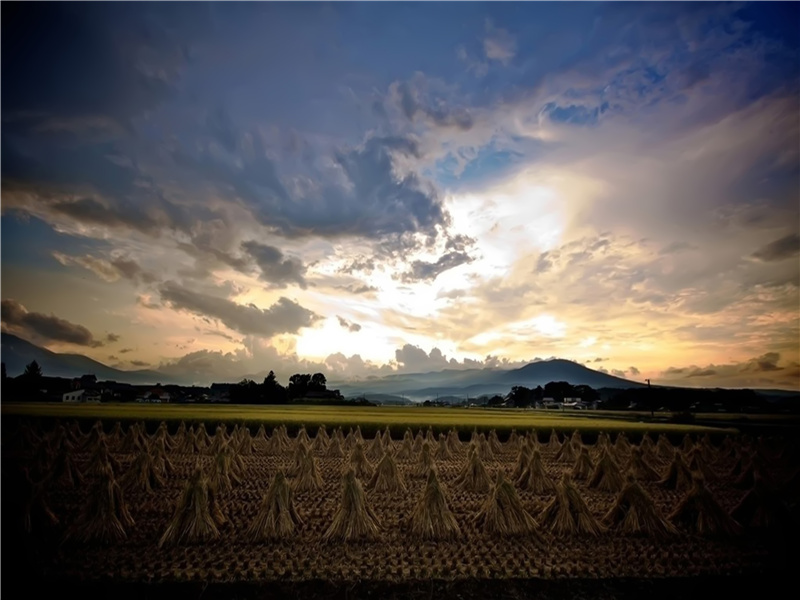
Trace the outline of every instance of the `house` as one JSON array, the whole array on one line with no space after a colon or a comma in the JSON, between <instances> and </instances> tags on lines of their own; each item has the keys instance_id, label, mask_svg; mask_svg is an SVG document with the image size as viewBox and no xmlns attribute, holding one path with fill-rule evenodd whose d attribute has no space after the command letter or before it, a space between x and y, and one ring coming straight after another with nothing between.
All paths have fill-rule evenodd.
<instances>
[{"instance_id":1,"label":"house","mask_svg":"<svg viewBox=\"0 0 800 600\"><path fill-rule=\"evenodd\" d=\"M75 390L62 394L62 402L74 402L95 403L99 403L101 400L101 394L99 390L85 389L78 389L80 390Z\"/></svg>"}]
</instances>

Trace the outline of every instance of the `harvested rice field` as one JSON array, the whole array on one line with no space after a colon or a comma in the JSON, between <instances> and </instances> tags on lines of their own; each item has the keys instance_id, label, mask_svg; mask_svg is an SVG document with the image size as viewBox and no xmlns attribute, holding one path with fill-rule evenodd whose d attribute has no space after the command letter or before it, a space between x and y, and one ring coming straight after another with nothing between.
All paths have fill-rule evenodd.
<instances>
[{"instance_id":1,"label":"harvested rice field","mask_svg":"<svg viewBox=\"0 0 800 600\"><path fill-rule=\"evenodd\" d=\"M359 428L249 427L212 423L151 426L98 421L90 429L70 420L46 425L20 420L5 426L2 440L4 573L15 563L38 582L101 590L108 585L179 587L197 598L203 590L256 586L260 598L271 593L324 596L327 584L383 586L376 597L416 582L437 595L473 596L463 586L491 593L491 582L504 582L526 597L536 581L538 597L624 597L618 589L602 596L610 582L626 582L634 591L654 580L699 582L770 576L783 572L795 552L800 494L796 440L723 435L640 435L522 430L503 435L464 431L437 435L430 429L409 429L393 438L387 428L365 437ZM9 539L19 551L8 560Z\"/></svg>"}]
</instances>

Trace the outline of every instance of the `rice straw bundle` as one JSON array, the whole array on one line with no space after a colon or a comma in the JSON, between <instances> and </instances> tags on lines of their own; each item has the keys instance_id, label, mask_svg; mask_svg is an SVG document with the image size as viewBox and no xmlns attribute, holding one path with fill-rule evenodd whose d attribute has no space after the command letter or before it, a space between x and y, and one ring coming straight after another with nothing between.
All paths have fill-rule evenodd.
<instances>
[{"instance_id":1,"label":"rice straw bundle","mask_svg":"<svg viewBox=\"0 0 800 600\"><path fill-rule=\"evenodd\" d=\"M304 425L301 425L295 438L295 446L301 443L307 446L311 446L311 441L306 430Z\"/></svg>"},{"instance_id":2,"label":"rice straw bundle","mask_svg":"<svg viewBox=\"0 0 800 600\"><path fill-rule=\"evenodd\" d=\"M453 454L448 445L447 440L443 433L439 435L439 439L435 455L436 460L444 461L452 459Z\"/></svg>"},{"instance_id":3,"label":"rice straw bundle","mask_svg":"<svg viewBox=\"0 0 800 600\"><path fill-rule=\"evenodd\" d=\"M147 445L140 423L132 423L128 429L121 442L117 447L120 453L129 454L135 454L143 451L146 449Z\"/></svg>"},{"instance_id":4,"label":"rice straw bundle","mask_svg":"<svg viewBox=\"0 0 800 600\"><path fill-rule=\"evenodd\" d=\"M435 465L432 451L431 450L431 446L426 440L422 445L419 455L413 469L412 477L425 478L428 476L430 470L435 469Z\"/></svg>"},{"instance_id":5,"label":"rice straw bundle","mask_svg":"<svg viewBox=\"0 0 800 600\"><path fill-rule=\"evenodd\" d=\"M616 462L612 457L609 450L604 449L596 465L588 484L589 488L597 489L601 491L612 492L616 492L621 491L624 485L624 479L620 468Z\"/></svg>"},{"instance_id":6,"label":"rice straw bundle","mask_svg":"<svg viewBox=\"0 0 800 600\"><path fill-rule=\"evenodd\" d=\"M586 479L593 474L594 466L592 462L588 448L581 446L571 472L572 478L577 480L582 479Z\"/></svg>"},{"instance_id":7,"label":"rice straw bundle","mask_svg":"<svg viewBox=\"0 0 800 600\"><path fill-rule=\"evenodd\" d=\"M697 534L711 536L727 536L731 537L741 533L741 527L718 503L706 486L701 474L694 473L691 488L668 518L675 524L681 524Z\"/></svg>"},{"instance_id":8,"label":"rice straw bundle","mask_svg":"<svg viewBox=\"0 0 800 600\"><path fill-rule=\"evenodd\" d=\"M491 447L486 438L483 434L480 434L478 442L478 451L480 456L482 460L486 461L490 461L495 459L494 453Z\"/></svg>"},{"instance_id":9,"label":"rice straw bundle","mask_svg":"<svg viewBox=\"0 0 800 600\"><path fill-rule=\"evenodd\" d=\"M60 449L56 455L52 465L49 470L48 479L55 484L74 488L76 484L83 483L83 476L78 468L73 452L70 448L70 446L65 445Z\"/></svg>"},{"instance_id":10,"label":"rice straw bundle","mask_svg":"<svg viewBox=\"0 0 800 600\"><path fill-rule=\"evenodd\" d=\"M506 443L506 448L513 450L518 450L520 446L520 438L515 429L512 428L512 430Z\"/></svg>"},{"instance_id":11,"label":"rice straw bundle","mask_svg":"<svg viewBox=\"0 0 800 600\"><path fill-rule=\"evenodd\" d=\"M480 493L487 492L491 487L491 480L482 461L475 445L470 443L467 461L464 467L454 482L456 488L464 491Z\"/></svg>"},{"instance_id":12,"label":"rice straw bundle","mask_svg":"<svg viewBox=\"0 0 800 600\"><path fill-rule=\"evenodd\" d=\"M517 481L527 466L530 459L531 449L527 443L522 443L517 456L514 469L511 476L513 480Z\"/></svg>"},{"instance_id":13,"label":"rice straw bundle","mask_svg":"<svg viewBox=\"0 0 800 600\"><path fill-rule=\"evenodd\" d=\"M462 533L452 512L449 508L446 496L441 488L436 471L431 469L427 476L427 482L423 493L410 516L410 528L413 536L423 540L442 540L458 538Z\"/></svg>"},{"instance_id":14,"label":"rice straw bundle","mask_svg":"<svg viewBox=\"0 0 800 600\"><path fill-rule=\"evenodd\" d=\"M302 457L297 476L293 483L293 488L295 492L317 491L321 489L323 484L316 460L312 453L309 451Z\"/></svg>"},{"instance_id":15,"label":"rice straw bundle","mask_svg":"<svg viewBox=\"0 0 800 600\"><path fill-rule=\"evenodd\" d=\"M374 492L401 492L406 490L406 485L394 459L389 453L385 453L378 464L373 475L367 486Z\"/></svg>"},{"instance_id":16,"label":"rice straw bundle","mask_svg":"<svg viewBox=\"0 0 800 600\"><path fill-rule=\"evenodd\" d=\"M100 472L90 491L87 502L73 526L66 532L65 541L74 539L80 542L97 542L105 544L115 543L127 538L126 528L134 526L134 522L125 504L121 489L115 480L110 466L106 465Z\"/></svg>"},{"instance_id":17,"label":"rice straw bundle","mask_svg":"<svg viewBox=\"0 0 800 600\"><path fill-rule=\"evenodd\" d=\"M541 454L538 449L534 449L531 453L527 466L517 480L517 484L520 489L539 494L555 493L556 488L555 484L545 470L542 459Z\"/></svg>"},{"instance_id":18,"label":"rice straw bundle","mask_svg":"<svg viewBox=\"0 0 800 600\"><path fill-rule=\"evenodd\" d=\"M383 445L385 449L389 449L392 444L392 440L391 431L388 425L384 428L383 437Z\"/></svg>"},{"instance_id":19,"label":"rice straw bundle","mask_svg":"<svg viewBox=\"0 0 800 600\"><path fill-rule=\"evenodd\" d=\"M706 480L709 481L717 479L716 474L705 458L700 445L693 448L686 457L686 461L687 465L691 471L695 471L701 473Z\"/></svg>"},{"instance_id":20,"label":"rice straw bundle","mask_svg":"<svg viewBox=\"0 0 800 600\"><path fill-rule=\"evenodd\" d=\"M384 453L383 438L381 431L377 431L374 438L370 444L366 454L369 459L375 461L380 460Z\"/></svg>"},{"instance_id":21,"label":"rice straw bundle","mask_svg":"<svg viewBox=\"0 0 800 600\"><path fill-rule=\"evenodd\" d=\"M311 451L318 455L324 455L330 443L330 438L324 430L324 426L321 426L321 431L322 432L318 431L311 445Z\"/></svg>"},{"instance_id":22,"label":"rice straw bundle","mask_svg":"<svg viewBox=\"0 0 800 600\"><path fill-rule=\"evenodd\" d=\"M420 430L414 438L413 446L413 450L414 454L418 454L421 450L424 442L424 437Z\"/></svg>"},{"instance_id":23,"label":"rice straw bundle","mask_svg":"<svg viewBox=\"0 0 800 600\"><path fill-rule=\"evenodd\" d=\"M414 453L413 443L412 439L408 437L404 437L403 441L400 448L397 453L397 459L403 461L409 461L413 459L415 452Z\"/></svg>"},{"instance_id":24,"label":"rice straw bundle","mask_svg":"<svg viewBox=\"0 0 800 600\"><path fill-rule=\"evenodd\" d=\"M310 452L310 448L303 442L299 442L295 447L293 454L293 462L288 471L289 476L295 477L299 473L303 460Z\"/></svg>"},{"instance_id":25,"label":"rice straw bundle","mask_svg":"<svg viewBox=\"0 0 800 600\"><path fill-rule=\"evenodd\" d=\"M547 445L547 450L553 452L557 452L561 447L561 443L558 435L554 428L553 430L552 428L548 444Z\"/></svg>"},{"instance_id":26,"label":"rice straw bundle","mask_svg":"<svg viewBox=\"0 0 800 600\"><path fill-rule=\"evenodd\" d=\"M342 458L345 456L341 441L338 436L334 436L330 443L325 451L325 456L328 458Z\"/></svg>"},{"instance_id":27,"label":"rice straw bundle","mask_svg":"<svg viewBox=\"0 0 800 600\"><path fill-rule=\"evenodd\" d=\"M356 476L363 479L367 479L371 478L374 469L366 457L363 445L361 442L357 442L354 447L350 455L348 462L349 468L353 470Z\"/></svg>"},{"instance_id":28,"label":"rice straw bundle","mask_svg":"<svg viewBox=\"0 0 800 600\"><path fill-rule=\"evenodd\" d=\"M368 503L362 486L353 469L349 469L343 477L341 501L331 524L323 535L323 542L330 542L372 541L378 539L380 534L380 523L378 517Z\"/></svg>"},{"instance_id":29,"label":"rice straw bundle","mask_svg":"<svg viewBox=\"0 0 800 600\"><path fill-rule=\"evenodd\" d=\"M496 432L493 428L489 433L488 440L488 444L490 449L493 454L501 453L503 449Z\"/></svg>"},{"instance_id":30,"label":"rice straw bundle","mask_svg":"<svg viewBox=\"0 0 800 600\"><path fill-rule=\"evenodd\" d=\"M750 457L746 465L741 472L736 478L733 483L734 487L741 489L750 489L755 486L756 475L765 483L772 485L772 480L768 473L766 466L761 458L757 454Z\"/></svg>"},{"instance_id":31,"label":"rice straw bundle","mask_svg":"<svg viewBox=\"0 0 800 600\"><path fill-rule=\"evenodd\" d=\"M49 482L47 478L37 482L32 480L27 469L23 467L16 471L18 479L13 486L16 498L24 499L23 512L23 527L26 533L31 533L34 529L33 523L35 519L38 527L40 520L51 526L59 525L59 520L47 501L47 489Z\"/></svg>"},{"instance_id":32,"label":"rice straw bundle","mask_svg":"<svg viewBox=\"0 0 800 600\"><path fill-rule=\"evenodd\" d=\"M502 472L498 471L495 483L486 501L474 519L478 525L485 533L502 535L503 537L522 536L528 537L541 544L542 540L538 530L538 525L535 520L524 508L513 484L506 479Z\"/></svg>"},{"instance_id":33,"label":"rice straw bundle","mask_svg":"<svg viewBox=\"0 0 800 600\"><path fill-rule=\"evenodd\" d=\"M82 450L89 451L93 450L100 442L108 443L107 437L104 432L103 425L101 420L97 420L91 429L87 437L83 441L83 443L79 446Z\"/></svg>"},{"instance_id":34,"label":"rice straw bundle","mask_svg":"<svg viewBox=\"0 0 800 600\"><path fill-rule=\"evenodd\" d=\"M199 463L187 483L177 504L173 516L158 543L159 547L189 543L200 543L221 537L217 525L225 522L216 503L216 499L201 468Z\"/></svg>"},{"instance_id":35,"label":"rice straw bundle","mask_svg":"<svg viewBox=\"0 0 800 600\"><path fill-rule=\"evenodd\" d=\"M557 535L586 534L597 536L605 531L605 527L594 517L577 489L571 481L567 472L556 486L555 497L544 507L539 519L542 527L550 530Z\"/></svg>"},{"instance_id":36,"label":"rice straw bundle","mask_svg":"<svg viewBox=\"0 0 800 600\"><path fill-rule=\"evenodd\" d=\"M694 443L691 438L690 434L686 433L683 438L680 446L680 450L686 455L693 449Z\"/></svg>"},{"instance_id":37,"label":"rice straw bundle","mask_svg":"<svg viewBox=\"0 0 800 600\"><path fill-rule=\"evenodd\" d=\"M226 491L231 489L242 482L241 474L234 459L234 451L227 442L224 442L220 450L212 458L210 473L208 478L210 489L215 492Z\"/></svg>"},{"instance_id":38,"label":"rice straw bundle","mask_svg":"<svg viewBox=\"0 0 800 600\"><path fill-rule=\"evenodd\" d=\"M673 458L664 475L658 482L659 485L667 489L671 489L679 491L691 489L692 483L692 475L690 470L683 459L679 450L673 450Z\"/></svg>"},{"instance_id":39,"label":"rice straw bundle","mask_svg":"<svg viewBox=\"0 0 800 600\"><path fill-rule=\"evenodd\" d=\"M796 530L797 526L788 507L773 488L762 479L760 473L756 472L754 476L754 486L745 495L731 512L731 517L744 526L756 529L774 529L784 531Z\"/></svg>"},{"instance_id":40,"label":"rice straw bundle","mask_svg":"<svg viewBox=\"0 0 800 600\"><path fill-rule=\"evenodd\" d=\"M640 447L633 447L631 453L631 459L629 467L629 471L638 481L657 481L662 478L655 468L645 459L644 452Z\"/></svg>"},{"instance_id":41,"label":"rice straw bundle","mask_svg":"<svg viewBox=\"0 0 800 600\"><path fill-rule=\"evenodd\" d=\"M574 463L578 456L578 451L574 445L570 441L565 441L565 443L561 445L556 454L555 459L557 462L566 463Z\"/></svg>"},{"instance_id":42,"label":"rice straw bundle","mask_svg":"<svg viewBox=\"0 0 800 600\"><path fill-rule=\"evenodd\" d=\"M243 427L239 429L236 437L236 441L234 446L237 456L251 456L254 451L254 446L253 439L249 427Z\"/></svg>"},{"instance_id":43,"label":"rice straw bundle","mask_svg":"<svg viewBox=\"0 0 800 600\"><path fill-rule=\"evenodd\" d=\"M257 514L245 532L245 538L251 542L269 541L289 538L294 532L295 528L303 524L302 520L294 506L292 492L282 471L278 471L270 484L268 490L263 497Z\"/></svg>"},{"instance_id":44,"label":"rice straw bundle","mask_svg":"<svg viewBox=\"0 0 800 600\"><path fill-rule=\"evenodd\" d=\"M625 486L603 519L604 524L623 534L638 535L647 535L659 538L663 538L677 533L676 528L662 516L650 495L642 488L633 475L629 473L627 477Z\"/></svg>"},{"instance_id":45,"label":"rice straw bundle","mask_svg":"<svg viewBox=\"0 0 800 600\"><path fill-rule=\"evenodd\" d=\"M90 476L101 474L107 464L111 467L114 473L120 472L120 465L117 459L112 455L108 446L108 442L102 437L97 443L88 462L84 473Z\"/></svg>"},{"instance_id":46,"label":"rice straw bundle","mask_svg":"<svg viewBox=\"0 0 800 600\"><path fill-rule=\"evenodd\" d=\"M668 461L672 459L674 455L675 449L665 434L661 433L658 438L656 449L658 457L662 460Z\"/></svg>"},{"instance_id":47,"label":"rice straw bundle","mask_svg":"<svg viewBox=\"0 0 800 600\"><path fill-rule=\"evenodd\" d=\"M123 475L120 479L120 485L123 490L139 489L148 492L164 487L166 482L161 471L155 462L152 453L144 450L134 460L127 471Z\"/></svg>"},{"instance_id":48,"label":"rice straw bundle","mask_svg":"<svg viewBox=\"0 0 800 600\"><path fill-rule=\"evenodd\" d=\"M198 426L195 430L195 446L197 450L201 452L207 450L211 443L211 438L209 435L203 422L200 422Z\"/></svg>"},{"instance_id":49,"label":"rice straw bundle","mask_svg":"<svg viewBox=\"0 0 800 600\"><path fill-rule=\"evenodd\" d=\"M424 441L427 441L432 447L436 442L436 438L431 427L429 426L426 432Z\"/></svg>"},{"instance_id":50,"label":"rice straw bundle","mask_svg":"<svg viewBox=\"0 0 800 600\"><path fill-rule=\"evenodd\" d=\"M343 446L344 450L348 451L348 452L352 450L355 444L355 436L351 427L347 435L344 440Z\"/></svg>"}]
</instances>

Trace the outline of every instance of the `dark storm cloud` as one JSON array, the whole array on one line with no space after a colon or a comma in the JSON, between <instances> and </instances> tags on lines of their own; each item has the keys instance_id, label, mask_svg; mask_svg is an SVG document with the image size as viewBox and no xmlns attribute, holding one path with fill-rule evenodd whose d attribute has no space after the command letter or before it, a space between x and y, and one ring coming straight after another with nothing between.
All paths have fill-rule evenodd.
<instances>
[{"instance_id":1,"label":"dark storm cloud","mask_svg":"<svg viewBox=\"0 0 800 600\"><path fill-rule=\"evenodd\" d=\"M340 316L336 316L341 327L347 329L352 332L357 332L361 330L361 325L349 321Z\"/></svg>"},{"instance_id":2,"label":"dark storm cloud","mask_svg":"<svg viewBox=\"0 0 800 600\"><path fill-rule=\"evenodd\" d=\"M284 287L290 283L295 283L305 290L306 284L305 276L306 268L299 259L285 256L278 248L253 241L243 242L241 247L248 255L254 259L260 271L260 279L276 287Z\"/></svg>"},{"instance_id":3,"label":"dark storm cloud","mask_svg":"<svg viewBox=\"0 0 800 600\"><path fill-rule=\"evenodd\" d=\"M282 333L295 333L301 328L310 326L321 317L284 296L266 310L252 304L241 305L227 299L193 291L188 289L173 281L166 281L159 289L162 301L176 310L184 310L200 316L218 320L231 329L242 333L269 337Z\"/></svg>"},{"instance_id":4,"label":"dark storm cloud","mask_svg":"<svg viewBox=\"0 0 800 600\"><path fill-rule=\"evenodd\" d=\"M139 6L60 3L22 3L2 5L2 69L3 89L2 108L4 115L22 111L28 114L37 113L61 119L91 116L107 116L127 127L129 119L159 106L173 91L181 69L186 61L187 47L173 38L169 24L164 22L164 10L160 20ZM178 7L174 10L194 19L199 12ZM189 29L183 26L184 36Z\"/></svg>"},{"instance_id":5,"label":"dark storm cloud","mask_svg":"<svg viewBox=\"0 0 800 600\"><path fill-rule=\"evenodd\" d=\"M765 262L771 262L780 261L800 255L800 235L796 233L792 233L770 243L761 248L752 254L753 257Z\"/></svg>"},{"instance_id":6,"label":"dark storm cloud","mask_svg":"<svg viewBox=\"0 0 800 600\"><path fill-rule=\"evenodd\" d=\"M455 267L472 262L473 258L464 252L458 252L452 251L442 255L436 262L428 262L419 260L412 262L410 270L401 276L402 281L409 283L413 282L434 280L442 273Z\"/></svg>"},{"instance_id":7,"label":"dark storm cloud","mask_svg":"<svg viewBox=\"0 0 800 600\"><path fill-rule=\"evenodd\" d=\"M23 305L12 299L2 300L2 325L12 331L37 341L52 342L64 342L81 346L94 347L102 346L103 342L94 338L93 334L85 327L54 316L28 311Z\"/></svg>"},{"instance_id":8,"label":"dark storm cloud","mask_svg":"<svg viewBox=\"0 0 800 600\"><path fill-rule=\"evenodd\" d=\"M82 198L74 201L59 201L50 205L53 211L66 215L80 222L109 227L124 227L134 229L144 233L151 233L157 228L157 223L147 215L142 213L138 208L130 206L109 207L92 198Z\"/></svg>"},{"instance_id":9,"label":"dark storm cloud","mask_svg":"<svg viewBox=\"0 0 800 600\"><path fill-rule=\"evenodd\" d=\"M117 334L111 333L106 334L106 342L111 343L113 343L118 341L122 338Z\"/></svg>"},{"instance_id":10,"label":"dark storm cloud","mask_svg":"<svg viewBox=\"0 0 800 600\"><path fill-rule=\"evenodd\" d=\"M145 367L150 366L150 363L149 363L145 361L135 360L131 360L130 363L131 365L139 367Z\"/></svg>"}]
</instances>

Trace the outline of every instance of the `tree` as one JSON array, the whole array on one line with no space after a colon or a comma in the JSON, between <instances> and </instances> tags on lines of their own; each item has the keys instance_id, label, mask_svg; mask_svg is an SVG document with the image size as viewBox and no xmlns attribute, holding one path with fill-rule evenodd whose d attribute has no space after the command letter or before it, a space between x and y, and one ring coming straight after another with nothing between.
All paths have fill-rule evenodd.
<instances>
[{"instance_id":1,"label":"tree","mask_svg":"<svg viewBox=\"0 0 800 600\"><path fill-rule=\"evenodd\" d=\"M267 404L284 404L287 400L286 388L279 384L273 371L270 371L268 375L265 379L261 387L262 389L262 401Z\"/></svg>"},{"instance_id":2,"label":"tree","mask_svg":"<svg viewBox=\"0 0 800 600\"><path fill-rule=\"evenodd\" d=\"M24 373L24 377L29 380L35 381L36 380L41 380L43 375L42 370L37 361L34 360L26 366Z\"/></svg>"},{"instance_id":3,"label":"tree","mask_svg":"<svg viewBox=\"0 0 800 600\"><path fill-rule=\"evenodd\" d=\"M534 392L528 388L523 386L514 386L508 395L508 399L512 404L513 406L518 408L531 406L531 405L534 400Z\"/></svg>"},{"instance_id":4,"label":"tree","mask_svg":"<svg viewBox=\"0 0 800 600\"><path fill-rule=\"evenodd\" d=\"M287 392L288 397L290 400L304 397L309 390L312 378L310 374L295 374L290 377Z\"/></svg>"},{"instance_id":5,"label":"tree","mask_svg":"<svg viewBox=\"0 0 800 600\"><path fill-rule=\"evenodd\" d=\"M325 375L321 373L315 373L311 378L309 386L309 391L325 391L326 389L327 381Z\"/></svg>"}]
</instances>

